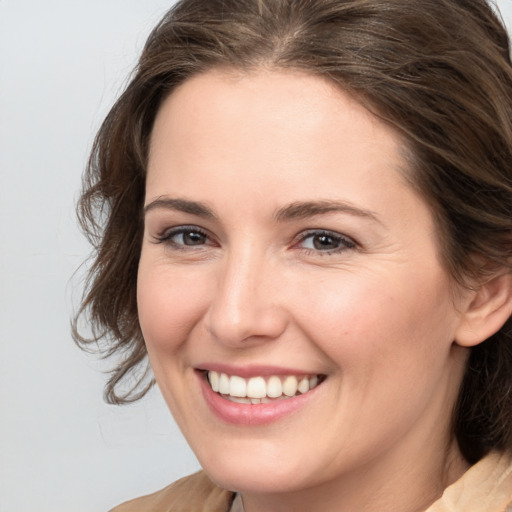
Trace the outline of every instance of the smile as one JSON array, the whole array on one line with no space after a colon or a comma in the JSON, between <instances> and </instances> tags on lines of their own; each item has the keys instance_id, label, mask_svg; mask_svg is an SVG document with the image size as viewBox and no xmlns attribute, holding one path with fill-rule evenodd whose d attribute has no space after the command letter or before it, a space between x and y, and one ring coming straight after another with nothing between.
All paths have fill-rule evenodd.
<instances>
[{"instance_id":1,"label":"smile","mask_svg":"<svg viewBox=\"0 0 512 512\"><path fill-rule=\"evenodd\" d=\"M207 371L207 379L213 391L219 394L224 398L233 402L247 404L263 404L289 398L306 393L316 387L325 377L321 375L305 375L297 376L293 375L281 376L274 375L267 377L258 376L247 379L240 376L234 375L230 376L224 373L213 371Z\"/></svg>"}]
</instances>

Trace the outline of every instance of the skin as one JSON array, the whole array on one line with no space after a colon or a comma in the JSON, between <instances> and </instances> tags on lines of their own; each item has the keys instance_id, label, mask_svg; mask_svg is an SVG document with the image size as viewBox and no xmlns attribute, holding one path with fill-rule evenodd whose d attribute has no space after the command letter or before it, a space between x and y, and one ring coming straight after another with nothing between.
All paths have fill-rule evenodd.
<instances>
[{"instance_id":1,"label":"skin","mask_svg":"<svg viewBox=\"0 0 512 512\"><path fill-rule=\"evenodd\" d=\"M400 136L345 93L324 80L297 72L259 71L247 75L219 69L194 77L175 90L161 107L153 129L147 177L145 228L138 278L138 301L140 322L157 382L176 420L205 470L219 485L242 493L246 511L424 511L467 467L451 433L450 422L468 351L457 343L471 299L455 287L440 260L432 214L424 200L408 184ZM196 369L209 361L239 365L280 365L327 376L312 399L292 414L266 425L232 425L216 417L204 401ZM342 202L351 209L276 220L276 212L298 202ZM160 200L172 198L205 204L214 216L181 211ZM327 246L319 244L318 229L334 232ZM190 225L191 237L170 230Z\"/></svg>"}]
</instances>

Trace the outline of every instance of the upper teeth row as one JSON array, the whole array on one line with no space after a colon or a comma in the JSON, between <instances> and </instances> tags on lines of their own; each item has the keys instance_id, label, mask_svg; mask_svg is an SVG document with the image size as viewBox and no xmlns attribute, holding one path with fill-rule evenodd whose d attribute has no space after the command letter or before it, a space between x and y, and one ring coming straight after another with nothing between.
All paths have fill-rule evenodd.
<instances>
[{"instance_id":1,"label":"upper teeth row","mask_svg":"<svg viewBox=\"0 0 512 512\"><path fill-rule=\"evenodd\" d=\"M318 376L309 377L305 376L298 377L291 375L284 377L272 376L267 379L261 376L248 379L234 375L229 377L227 374L214 371L208 371L208 379L213 391L226 395L242 398L246 397L255 399L267 397L272 398L277 398L283 395L290 397L296 395L297 392L304 393L315 387L318 383Z\"/></svg>"}]
</instances>

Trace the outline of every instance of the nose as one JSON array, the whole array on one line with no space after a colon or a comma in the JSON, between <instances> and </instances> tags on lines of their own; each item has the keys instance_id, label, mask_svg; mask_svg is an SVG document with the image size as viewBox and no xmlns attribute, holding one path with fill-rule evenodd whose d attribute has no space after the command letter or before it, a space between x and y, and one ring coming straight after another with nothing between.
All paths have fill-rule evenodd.
<instances>
[{"instance_id":1,"label":"nose","mask_svg":"<svg viewBox=\"0 0 512 512\"><path fill-rule=\"evenodd\" d=\"M275 263L269 262L263 254L258 254L246 247L245 250L234 252L225 258L218 272L217 286L206 315L206 326L211 335L220 343L234 347L239 347L278 338L286 328L287 318L285 307L279 299L280 292L279 273Z\"/></svg>"}]
</instances>

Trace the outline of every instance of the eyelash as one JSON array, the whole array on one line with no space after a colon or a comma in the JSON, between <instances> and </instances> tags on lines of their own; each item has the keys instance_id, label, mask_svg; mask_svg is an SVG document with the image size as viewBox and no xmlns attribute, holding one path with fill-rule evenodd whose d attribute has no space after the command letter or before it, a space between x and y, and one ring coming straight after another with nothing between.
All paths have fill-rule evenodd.
<instances>
[{"instance_id":1,"label":"eyelash","mask_svg":"<svg viewBox=\"0 0 512 512\"><path fill-rule=\"evenodd\" d=\"M184 226L179 226L166 231L162 234L157 236L156 243L161 243L169 245L174 249L179 250L190 250L187 248L196 247L201 247L208 244L193 244L187 245L183 243L177 243L172 239L178 235L193 234L198 234L202 236L206 240L211 240L207 232L197 226L193 225L186 225Z\"/></svg>"},{"instance_id":2,"label":"eyelash","mask_svg":"<svg viewBox=\"0 0 512 512\"><path fill-rule=\"evenodd\" d=\"M331 239L336 246L336 248L324 250L316 248L303 248L308 254L323 255L339 254L345 251L357 248L357 243L352 239L339 233L327 230L318 229L314 230L309 230L300 234L298 241L294 244L295 246L304 242L309 239L314 239L320 237L325 237Z\"/></svg>"},{"instance_id":3,"label":"eyelash","mask_svg":"<svg viewBox=\"0 0 512 512\"><path fill-rule=\"evenodd\" d=\"M198 247L202 248L206 245L212 245L213 243L208 233L199 227L194 225L177 226L169 230L158 236L155 243L161 243L170 245L173 249L187 251L191 248ZM337 254L348 250L352 250L358 247L358 244L352 239L346 236L333 231L318 229L302 232L293 244L293 248L299 246L307 240L322 237L330 239L336 246L335 248L324 250L317 248L310 248L302 247L302 250L308 254L315 255L326 255ZM200 235L205 241L204 243L194 244L177 243L173 239L175 236L189 234Z\"/></svg>"}]
</instances>

